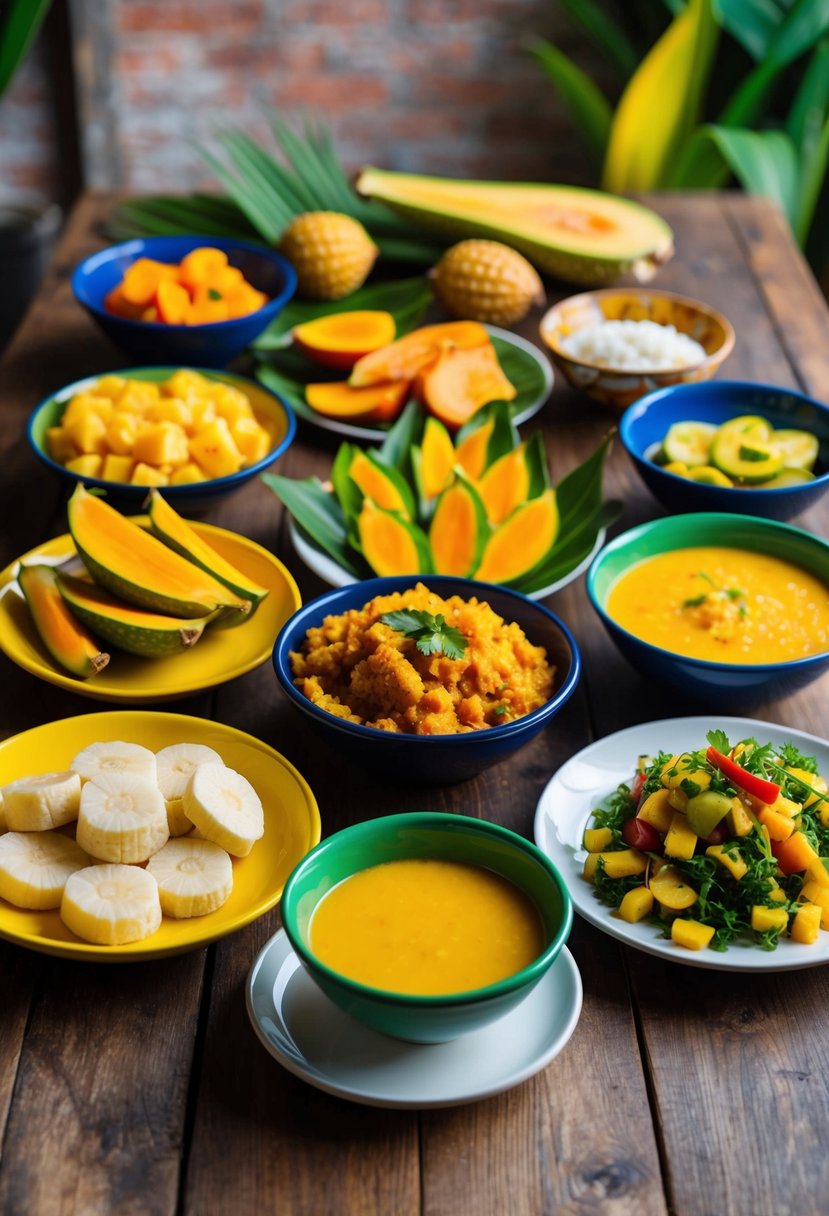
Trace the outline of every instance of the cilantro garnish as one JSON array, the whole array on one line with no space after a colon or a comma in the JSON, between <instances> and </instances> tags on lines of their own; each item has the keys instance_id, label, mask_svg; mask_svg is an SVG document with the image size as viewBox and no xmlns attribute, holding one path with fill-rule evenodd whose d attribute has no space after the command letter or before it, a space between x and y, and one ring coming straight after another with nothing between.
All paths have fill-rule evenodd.
<instances>
[{"instance_id":1,"label":"cilantro garnish","mask_svg":"<svg viewBox=\"0 0 829 1216\"><path fill-rule=\"evenodd\" d=\"M707 742L722 754L729 754L731 747L728 737L723 730L713 729L707 732L706 736Z\"/></svg>"},{"instance_id":2,"label":"cilantro garnish","mask_svg":"<svg viewBox=\"0 0 829 1216\"><path fill-rule=\"evenodd\" d=\"M221 292L213 288L208 289L208 299L212 301L217 301L222 299L223 297Z\"/></svg>"},{"instance_id":3,"label":"cilantro garnish","mask_svg":"<svg viewBox=\"0 0 829 1216\"><path fill-rule=\"evenodd\" d=\"M451 659L461 659L469 641L460 630L448 624L442 614L433 615L427 612L413 609L407 609L384 614L379 619L384 624L414 641L418 650L425 655L442 654Z\"/></svg>"}]
</instances>

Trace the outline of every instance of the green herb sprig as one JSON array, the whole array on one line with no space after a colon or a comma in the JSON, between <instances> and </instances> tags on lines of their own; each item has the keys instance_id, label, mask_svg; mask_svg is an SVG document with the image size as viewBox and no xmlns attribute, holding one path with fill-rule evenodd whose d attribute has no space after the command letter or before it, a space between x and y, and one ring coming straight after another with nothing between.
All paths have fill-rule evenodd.
<instances>
[{"instance_id":1,"label":"green herb sprig","mask_svg":"<svg viewBox=\"0 0 829 1216\"><path fill-rule=\"evenodd\" d=\"M431 614L425 611L409 609L383 614L379 619L384 624L414 641L418 650L425 655L442 654L451 659L461 659L468 645L468 640L462 632L447 622L442 614Z\"/></svg>"}]
</instances>

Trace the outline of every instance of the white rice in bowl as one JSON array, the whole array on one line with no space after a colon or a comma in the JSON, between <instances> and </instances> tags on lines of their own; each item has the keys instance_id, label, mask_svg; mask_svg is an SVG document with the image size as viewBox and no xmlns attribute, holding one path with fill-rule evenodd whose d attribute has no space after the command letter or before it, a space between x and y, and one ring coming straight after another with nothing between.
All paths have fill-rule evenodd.
<instances>
[{"instance_id":1,"label":"white rice in bowl","mask_svg":"<svg viewBox=\"0 0 829 1216\"><path fill-rule=\"evenodd\" d=\"M561 352L575 359L601 365L614 370L648 372L668 371L697 364L708 356L700 343L670 325L664 325L648 320L610 320L581 328L558 342Z\"/></svg>"}]
</instances>

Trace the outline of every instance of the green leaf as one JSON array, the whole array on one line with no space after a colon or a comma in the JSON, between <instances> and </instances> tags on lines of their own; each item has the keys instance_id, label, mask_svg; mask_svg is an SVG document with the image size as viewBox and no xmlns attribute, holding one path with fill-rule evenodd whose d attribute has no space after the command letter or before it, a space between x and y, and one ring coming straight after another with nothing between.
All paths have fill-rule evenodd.
<instances>
[{"instance_id":1,"label":"green leaf","mask_svg":"<svg viewBox=\"0 0 829 1216\"><path fill-rule=\"evenodd\" d=\"M712 124L701 128L695 135L693 153L698 148L702 160L709 160L716 155L719 164L730 170L748 192L763 195L772 199L794 225L797 212L799 177L797 152L791 138L783 131L769 130L760 132L726 127ZM686 179L686 185L701 184Z\"/></svg>"},{"instance_id":2,"label":"green leaf","mask_svg":"<svg viewBox=\"0 0 829 1216\"><path fill-rule=\"evenodd\" d=\"M623 29L595 0L560 0L560 4L581 27L593 43L625 80L633 73L640 56Z\"/></svg>"},{"instance_id":3,"label":"green leaf","mask_svg":"<svg viewBox=\"0 0 829 1216\"><path fill-rule=\"evenodd\" d=\"M805 245L812 225L820 197L826 181L829 158L829 116L824 122L814 146L807 145L801 155L801 171L798 191L793 219L793 225L795 236L801 246Z\"/></svg>"},{"instance_id":4,"label":"green leaf","mask_svg":"<svg viewBox=\"0 0 829 1216\"><path fill-rule=\"evenodd\" d=\"M621 513L622 503L610 501L601 503L566 531L562 527L556 544L543 561L511 585L523 594L530 595L547 587L569 574L589 556L595 546L600 531L615 521Z\"/></svg>"},{"instance_id":5,"label":"green leaf","mask_svg":"<svg viewBox=\"0 0 829 1216\"><path fill-rule=\"evenodd\" d=\"M538 39L530 45L530 50L556 88L574 120L587 140L588 148L597 164L601 164L606 150L612 121L611 106L591 77L551 43Z\"/></svg>"},{"instance_id":6,"label":"green leaf","mask_svg":"<svg viewBox=\"0 0 829 1216\"><path fill-rule=\"evenodd\" d=\"M786 13L786 8L775 0L719 0L717 5L722 25L756 62L764 59Z\"/></svg>"},{"instance_id":7,"label":"green leaf","mask_svg":"<svg viewBox=\"0 0 829 1216\"><path fill-rule=\"evenodd\" d=\"M50 0L12 0L0 25L0 98L5 93L40 29L50 6Z\"/></svg>"},{"instance_id":8,"label":"green leaf","mask_svg":"<svg viewBox=\"0 0 829 1216\"><path fill-rule=\"evenodd\" d=\"M642 62L626 88L613 118L602 180L603 188L618 193L661 188L668 181L677 157L698 121L704 92L717 44L719 29L712 10L712 0L690 0Z\"/></svg>"},{"instance_id":9,"label":"green leaf","mask_svg":"<svg viewBox=\"0 0 829 1216\"><path fill-rule=\"evenodd\" d=\"M360 450L354 444L344 443L339 448L332 466L331 479L335 493L347 523L360 512L364 496L362 492L349 475L349 469L356 453Z\"/></svg>"},{"instance_id":10,"label":"green leaf","mask_svg":"<svg viewBox=\"0 0 829 1216\"><path fill-rule=\"evenodd\" d=\"M425 655L442 653L451 659L461 659L468 645L468 639L460 630L448 624L442 614L433 615L425 611L410 609L383 614L379 619L390 628L415 642L418 650Z\"/></svg>"},{"instance_id":11,"label":"green leaf","mask_svg":"<svg viewBox=\"0 0 829 1216\"><path fill-rule=\"evenodd\" d=\"M423 411L417 401L411 400L407 404L388 432L377 451L378 458L385 464L398 470L404 475L408 475L411 448L422 441L425 419Z\"/></svg>"},{"instance_id":12,"label":"green leaf","mask_svg":"<svg viewBox=\"0 0 829 1216\"><path fill-rule=\"evenodd\" d=\"M598 508L601 503L603 470L605 461L613 441L614 431L610 431L605 437L599 446L589 458L565 477L556 487L556 497L560 518L560 536L569 531L579 518L587 516Z\"/></svg>"},{"instance_id":13,"label":"green leaf","mask_svg":"<svg viewBox=\"0 0 829 1216\"><path fill-rule=\"evenodd\" d=\"M264 332L253 344L253 348L260 351L279 350L291 345L290 330L296 326L323 316L358 310L377 310L390 312L395 319L396 335L401 336L420 323L432 298L428 281L423 275L398 280L368 284L340 300L328 301L315 301L292 299Z\"/></svg>"},{"instance_id":14,"label":"green leaf","mask_svg":"<svg viewBox=\"0 0 829 1216\"><path fill-rule=\"evenodd\" d=\"M227 236L245 239L258 239L258 233L233 201L217 196L193 195L185 197L173 197L159 196L125 201L116 207L107 225L108 233L115 239L122 240L137 236L190 234L196 232L209 236Z\"/></svg>"},{"instance_id":15,"label":"green leaf","mask_svg":"<svg viewBox=\"0 0 829 1216\"><path fill-rule=\"evenodd\" d=\"M829 108L829 37L824 37L815 48L803 75L786 119L786 128L802 156L809 156L809 145L815 146L815 133L821 130Z\"/></svg>"},{"instance_id":16,"label":"green leaf","mask_svg":"<svg viewBox=\"0 0 829 1216\"><path fill-rule=\"evenodd\" d=\"M361 567L355 560L355 555L348 545L345 518L333 494L325 489L317 477L300 481L277 474L261 474L262 479L283 503L295 521L319 547L356 578L365 577L365 567Z\"/></svg>"},{"instance_id":17,"label":"green leaf","mask_svg":"<svg viewBox=\"0 0 829 1216\"><path fill-rule=\"evenodd\" d=\"M539 431L535 431L525 445L525 461L529 476L529 483L527 498L531 499L540 496L550 485L549 468L543 434Z\"/></svg>"},{"instance_id":18,"label":"green leaf","mask_svg":"<svg viewBox=\"0 0 829 1216\"><path fill-rule=\"evenodd\" d=\"M507 402L491 402L480 408L459 431L455 440L456 448L471 433L491 420L494 425L487 444L486 468L502 456L513 450L520 441L520 435L513 421L513 415Z\"/></svg>"}]
</instances>

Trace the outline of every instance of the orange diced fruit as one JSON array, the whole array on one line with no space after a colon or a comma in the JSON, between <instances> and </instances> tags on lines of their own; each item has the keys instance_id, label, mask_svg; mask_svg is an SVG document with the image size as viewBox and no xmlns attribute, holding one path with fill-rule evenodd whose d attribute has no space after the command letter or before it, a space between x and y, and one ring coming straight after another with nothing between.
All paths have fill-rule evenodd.
<instances>
[{"instance_id":1,"label":"orange diced fruit","mask_svg":"<svg viewBox=\"0 0 829 1216\"><path fill-rule=\"evenodd\" d=\"M169 476L153 466L143 463L137 463L134 469L130 480L131 484L148 486L169 484Z\"/></svg>"},{"instance_id":2,"label":"orange diced fruit","mask_svg":"<svg viewBox=\"0 0 829 1216\"><path fill-rule=\"evenodd\" d=\"M155 296L155 302L160 320L167 324L174 324L178 325L186 323L191 303L189 294L185 287L172 280L164 279L158 285Z\"/></svg>"},{"instance_id":3,"label":"orange diced fruit","mask_svg":"<svg viewBox=\"0 0 829 1216\"><path fill-rule=\"evenodd\" d=\"M266 294L257 290L248 283L244 283L227 292L225 297L228 305L230 318L235 318L247 315L258 310L268 302L269 298Z\"/></svg>"},{"instance_id":4,"label":"orange diced fruit","mask_svg":"<svg viewBox=\"0 0 829 1216\"><path fill-rule=\"evenodd\" d=\"M187 463L189 459L188 441L184 430L174 422L164 421L156 423L148 424L137 434L133 448L133 455L136 461L158 466L167 464L176 465Z\"/></svg>"},{"instance_id":5,"label":"orange diced fruit","mask_svg":"<svg viewBox=\"0 0 829 1216\"><path fill-rule=\"evenodd\" d=\"M225 296L246 283L242 271L236 267L225 265L216 271L208 281L209 285L219 291Z\"/></svg>"},{"instance_id":6,"label":"orange diced fruit","mask_svg":"<svg viewBox=\"0 0 829 1216\"><path fill-rule=\"evenodd\" d=\"M772 908L761 905L754 905L751 911L751 928L757 932L765 932L771 930L783 933L788 926L788 911L784 908Z\"/></svg>"},{"instance_id":7,"label":"orange diced fruit","mask_svg":"<svg viewBox=\"0 0 829 1216\"><path fill-rule=\"evenodd\" d=\"M170 475L169 485L189 484L204 481L204 474L197 464L189 462L173 471Z\"/></svg>"},{"instance_id":8,"label":"orange diced fruit","mask_svg":"<svg viewBox=\"0 0 829 1216\"><path fill-rule=\"evenodd\" d=\"M131 413L119 413L112 418L107 427L105 437L106 445L110 452L119 455L126 455L131 454L139 426L139 418L137 414Z\"/></svg>"},{"instance_id":9,"label":"orange diced fruit","mask_svg":"<svg viewBox=\"0 0 829 1216\"><path fill-rule=\"evenodd\" d=\"M206 246L194 249L182 259L179 269L179 280L185 287L193 289L208 282L217 276L229 264L226 253L213 247Z\"/></svg>"},{"instance_id":10,"label":"orange diced fruit","mask_svg":"<svg viewBox=\"0 0 829 1216\"><path fill-rule=\"evenodd\" d=\"M79 453L70 436L62 426L48 427L45 433L46 450L51 459L60 464L64 464L69 460L75 458Z\"/></svg>"},{"instance_id":11,"label":"orange diced fruit","mask_svg":"<svg viewBox=\"0 0 829 1216\"><path fill-rule=\"evenodd\" d=\"M243 463L242 457L224 418L216 418L197 433L189 442L190 456L204 472L209 479L230 475L239 471Z\"/></svg>"},{"instance_id":12,"label":"orange diced fruit","mask_svg":"<svg viewBox=\"0 0 829 1216\"><path fill-rule=\"evenodd\" d=\"M270 435L254 418L240 418L231 424L231 433L236 444L247 465L256 463L266 457L273 446Z\"/></svg>"},{"instance_id":13,"label":"orange diced fruit","mask_svg":"<svg viewBox=\"0 0 829 1216\"><path fill-rule=\"evenodd\" d=\"M199 285L194 291L192 302L187 313L186 323L192 325L209 324L228 320L230 315L228 305L221 292L211 287L204 285Z\"/></svg>"},{"instance_id":14,"label":"orange diced fruit","mask_svg":"<svg viewBox=\"0 0 829 1216\"><path fill-rule=\"evenodd\" d=\"M134 462L131 455L122 455L110 453L104 457L101 475L102 479L110 481L124 483L129 482Z\"/></svg>"},{"instance_id":15,"label":"orange diced fruit","mask_svg":"<svg viewBox=\"0 0 829 1216\"><path fill-rule=\"evenodd\" d=\"M829 888L821 886L815 879L805 882L801 891L801 898L819 907L821 911L821 924L824 929L829 929Z\"/></svg>"},{"instance_id":16,"label":"orange diced fruit","mask_svg":"<svg viewBox=\"0 0 829 1216\"><path fill-rule=\"evenodd\" d=\"M814 944L817 940L821 922L821 907L814 904L807 903L801 905L795 914L790 933L792 940L804 944Z\"/></svg>"},{"instance_id":17,"label":"orange diced fruit","mask_svg":"<svg viewBox=\"0 0 829 1216\"><path fill-rule=\"evenodd\" d=\"M687 949L698 950L708 946L715 933L714 927L706 925L696 920L677 917L673 921L671 927L671 937L673 942Z\"/></svg>"},{"instance_id":18,"label":"orange diced fruit","mask_svg":"<svg viewBox=\"0 0 829 1216\"><path fill-rule=\"evenodd\" d=\"M65 428L68 437L81 454L103 454L106 449L106 438L107 424L96 413L87 413L73 418Z\"/></svg>"},{"instance_id":19,"label":"orange diced fruit","mask_svg":"<svg viewBox=\"0 0 829 1216\"><path fill-rule=\"evenodd\" d=\"M151 305L160 282L165 279L175 280L177 267L147 258L139 258L126 270L121 285L121 297L129 304L144 308Z\"/></svg>"},{"instance_id":20,"label":"orange diced fruit","mask_svg":"<svg viewBox=\"0 0 829 1216\"><path fill-rule=\"evenodd\" d=\"M120 283L104 297L104 307L107 312L127 320L139 320L142 309L138 306L130 303L124 298Z\"/></svg>"},{"instance_id":21,"label":"orange diced fruit","mask_svg":"<svg viewBox=\"0 0 829 1216\"><path fill-rule=\"evenodd\" d=\"M78 456L66 462L65 468L83 477L98 478L100 474L103 461L103 457L99 454L90 454L92 453Z\"/></svg>"}]
</instances>

